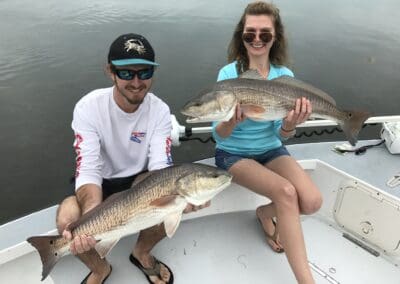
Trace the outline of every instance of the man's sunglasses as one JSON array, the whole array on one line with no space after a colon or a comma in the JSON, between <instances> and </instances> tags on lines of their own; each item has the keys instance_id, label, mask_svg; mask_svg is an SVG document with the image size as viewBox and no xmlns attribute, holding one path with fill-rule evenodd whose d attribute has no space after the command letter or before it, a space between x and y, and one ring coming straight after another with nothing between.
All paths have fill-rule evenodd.
<instances>
[{"instance_id":1,"label":"man's sunglasses","mask_svg":"<svg viewBox=\"0 0 400 284\"><path fill-rule=\"evenodd\" d=\"M245 32L242 34L242 38L244 42L248 43L252 43L256 38L256 33L254 32ZM273 36L271 32L261 32L257 35L259 35L259 39L264 43L268 43L272 40Z\"/></svg>"},{"instance_id":2,"label":"man's sunglasses","mask_svg":"<svg viewBox=\"0 0 400 284\"><path fill-rule=\"evenodd\" d=\"M125 70L113 68L113 71L117 76L119 78L122 80L133 80L136 75L137 75L140 80L147 80L151 78L152 78L154 71L154 67L149 67L149 68L138 70L137 71L131 70Z\"/></svg>"}]
</instances>

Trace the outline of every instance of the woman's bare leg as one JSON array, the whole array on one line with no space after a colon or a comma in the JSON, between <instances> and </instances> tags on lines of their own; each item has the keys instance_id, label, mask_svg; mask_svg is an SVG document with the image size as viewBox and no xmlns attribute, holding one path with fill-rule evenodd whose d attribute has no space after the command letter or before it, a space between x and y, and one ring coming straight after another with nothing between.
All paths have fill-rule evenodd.
<instances>
[{"instance_id":1,"label":"woman's bare leg","mask_svg":"<svg viewBox=\"0 0 400 284\"><path fill-rule=\"evenodd\" d=\"M307 173L305 172L294 158L290 156L281 156L266 164L265 166L274 172L278 174L288 180L295 188L298 196L299 202L300 213L306 215L312 214L319 210L322 204L322 197L320 192Z\"/></svg>"},{"instance_id":2,"label":"woman's bare leg","mask_svg":"<svg viewBox=\"0 0 400 284\"><path fill-rule=\"evenodd\" d=\"M279 222L278 229L281 234L281 241L285 249L285 252L296 278L299 283L314 283L308 263L302 231L300 223L299 202L298 196L295 187L285 178L277 174L255 161L247 159L243 159L236 163L230 168L229 172L233 174L235 182L259 194L267 197L273 201L275 205L277 218Z\"/></svg>"},{"instance_id":3,"label":"woman's bare leg","mask_svg":"<svg viewBox=\"0 0 400 284\"><path fill-rule=\"evenodd\" d=\"M312 214L319 210L322 204L322 197L319 190L312 181L308 174L303 170L296 160L289 156L282 156L266 164L265 166L290 181L295 187L299 200L300 213L305 215ZM276 216L276 209L273 202L271 203L257 208L257 215L260 219L264 219L265 221L263 225L265 231L270 234L274 229L272 222L272 218ZM273 245L273 241L269 243L275 247L280 246L279 237L277 239L277 244Z\"/></svg>"}]
</instances>

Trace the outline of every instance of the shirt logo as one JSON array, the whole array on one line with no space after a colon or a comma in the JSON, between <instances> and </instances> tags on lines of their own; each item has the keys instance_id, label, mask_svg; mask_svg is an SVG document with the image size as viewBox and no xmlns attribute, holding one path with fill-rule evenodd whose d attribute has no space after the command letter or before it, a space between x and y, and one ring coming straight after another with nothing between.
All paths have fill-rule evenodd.
<instances>
[{"instance_id":1,"label":"shirt logo","mask_svg":"<svg viewBox=\"0 0 400 284\"><path fill-rule=\"evenodd\" d=\"M130 140L137 143L141 143L143 141L139 138L144 138L146 134L145 132L134 131L131 133Z\"/></svg>"},{"instance_id":2,"label":"shirt logo","mask_svg":"<svg viewBox=\"0 0 400 284\"><path fill-rule=\"evenodd\" d=\"M143 54L147 51L146 50L143 44L140 40L136 39L129 39L131 40L127 40L124 45L125 50L128 52L131 50L135 50L138 54Z\"/></svg>"},{"instance_id":3,"label":"shirt logo","mask_svg":"<svg viewBox=\"0 0 400 284\"><path fill-rule=\"evenodd\" d=\"M173 164L171 152L172 141L171 137L167 137L166 140L166 147L165 151L166 149L167 163L168 165L172 165Z\"/></svg>"},{"instance_id":4,"label":"shirt logo","mask_svg":"<svg viewBox=\"0 0 400 284\"><path fill-rule=\"evenodd\" d=\"M81 149L80 145L83 141L83 137L80 134L76 134L75 136L74 147L77 157L76 155L76 167L75 176L76 178L79 176L81 167L82 159L81 153Z\"/></svg>"}]
</instances>

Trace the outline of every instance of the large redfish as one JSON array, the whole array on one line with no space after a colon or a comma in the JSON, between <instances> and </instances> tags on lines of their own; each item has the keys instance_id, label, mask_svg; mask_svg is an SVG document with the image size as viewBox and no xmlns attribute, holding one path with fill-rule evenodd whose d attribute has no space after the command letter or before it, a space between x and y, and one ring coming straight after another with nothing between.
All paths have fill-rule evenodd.
<instances>
[{"instance_id":1,"label":"large redfish","mask_svg":"<svg viewBox=\"0 0 400 284\"><path fill-rule=\"evenodd\" d=\"M119 240L123 237L158 224L164 223L166 233L169 238L174 234L181 220L182 212L188 203L196 205L200 205L210 200L231 183L232 176L226 171L207 165L190 163L170 167L152 172L148 176L128 190L112 195L101 204L85 214L76 222L69 226L73 236L80 235L92 235L97 241L95 248L99 255L104 258ZM61 235L54 236L35 236L27 239L39 252L43 266L42 275L42 281L46 278L59 259L65 255L69 254L70 243L65 240Z\"/></svg>"},{"instance_id":2,"label":"large redfish","mask_svg":"<svg viewBox=\"0 0 400 284\"><path fill-rule=\"evenodd\" d=\"M233 116L236 104L240 104L242 110L247 117L254 120L272 120L284 118L290 110L294 109L296 100L303 97L309 99L312 105L312 111L311 118L321 118L336 121L344 132L349 142L354 146L357 141L357 136L365 121L370 117L370 113L363 111L348 111L337 108L335 100L323 91L311 85L289 76L284 76L271 80L263 80L256 70L249 70L236 79L230 79L218 82L210 89L203 90L198 97L188 102L180 112L189 117L186 122L190 123L220 121L227 121Z\"/></svg>"}]
</instances>

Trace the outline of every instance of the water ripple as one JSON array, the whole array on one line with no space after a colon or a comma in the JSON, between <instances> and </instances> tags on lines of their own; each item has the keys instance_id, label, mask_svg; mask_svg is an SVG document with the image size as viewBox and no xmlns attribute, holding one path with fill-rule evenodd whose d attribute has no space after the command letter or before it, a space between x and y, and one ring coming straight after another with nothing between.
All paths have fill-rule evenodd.
<instances>
[{"instance_id":1,"label":"water ripple","mask_svg":"<svg viewBox=\"0 0 400 284\"><path fill-rule=\"evenodd\" d=\"M9 80L17 76L17 75L33 73L42 68L44 64L48 65L53 64L60 60L60 57L50 53L45 49L26 46L12 50L12 54L0 57L0 81L4 81Z\"/></svg>"}]
</instances>

